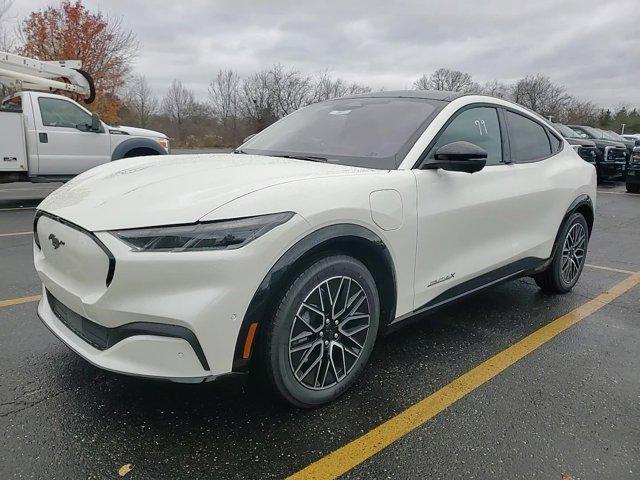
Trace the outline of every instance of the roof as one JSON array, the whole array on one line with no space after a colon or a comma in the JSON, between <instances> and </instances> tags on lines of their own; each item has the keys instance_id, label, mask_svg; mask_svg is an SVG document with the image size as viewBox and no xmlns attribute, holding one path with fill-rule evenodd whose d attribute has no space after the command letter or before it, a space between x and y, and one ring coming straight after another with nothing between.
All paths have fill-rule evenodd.
<instances>
[{"instance_id":1,"label":"roof","mask_svg":"<svg viewBox=\"0 0 640 480\"><path fill-rule=\"evenodd\" d=\"M446 101L448 102L468 94L460 92L429 90L397 90L395 91L389 91L373 92L355 95L351 95L341 98L417 98L433 100Z\"/></svg>"}]
</instances>

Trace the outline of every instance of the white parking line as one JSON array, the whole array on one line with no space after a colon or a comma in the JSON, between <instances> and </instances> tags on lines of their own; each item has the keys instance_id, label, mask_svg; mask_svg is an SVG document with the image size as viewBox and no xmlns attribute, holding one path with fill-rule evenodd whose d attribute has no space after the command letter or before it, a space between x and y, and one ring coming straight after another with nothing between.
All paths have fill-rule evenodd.
<instances>
[{"instance_id":1,"label":"white parking line","mask_svg":"<svg viewBox=\"0 0 640 480\"><path fill-rule=\"evenodd\" d=\"M14 208L0 208L0 211L9 211L26 210L35 210L35 207L16 207Z\"/></svg>"},{"instance_id":2,"label":"white parking line","mask_svg":"<svg viewBox=\"0 0 640 480\"><path fill-rule=\"evenodd\" d=\"M597 265L589 264L585 264L586 267L603 270L609 271L626 274L634 274L635 272L627 270Z\"/></svg>"},{"instance_id":3,"label":"white parking line","mask_svg":"<svg viewBox=\"0 0 640 480\"><path fill-rule=\"evenodd\" d=\"M22 232L4 233L0 233L0 237L18 236L21 235L30 235L33 233L30 231L26 231L28 232Z\"/></svg>"}]
</instances>

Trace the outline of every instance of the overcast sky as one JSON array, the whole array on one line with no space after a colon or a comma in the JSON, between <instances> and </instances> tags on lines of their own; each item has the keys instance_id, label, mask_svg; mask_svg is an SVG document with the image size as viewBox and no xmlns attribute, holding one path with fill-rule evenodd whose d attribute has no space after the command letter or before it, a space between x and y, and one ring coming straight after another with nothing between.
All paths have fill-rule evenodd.
<instances>
[{"instance_id":1,"label":"overcast sky","mask_svg":"<svg viewBox=\"0 0 640 480\"><path fill-rule=\"evenodd\" d=\"M134 70L146 75L156 91L162 94L172 79L178 78L204 98L210 80L220 68L233 68L243 75L279 62L311 74L328 67L333 74L377 88L396 89L409 88L417 77L441 67L464 70L480 82L496 79L508 82L529 74L542 73L565 86L570 93L603 106L615 106L622 103L640 106L640 5L638 0L523 1L513 0L438 1L420 0L403 2L359 0L323 1L245 1L85 0L85 5L122 18L123 25L135 32L141 45ZM55 2L39 0L15 0L13 14L20 17Z\"/></svg>"}]
</instances>

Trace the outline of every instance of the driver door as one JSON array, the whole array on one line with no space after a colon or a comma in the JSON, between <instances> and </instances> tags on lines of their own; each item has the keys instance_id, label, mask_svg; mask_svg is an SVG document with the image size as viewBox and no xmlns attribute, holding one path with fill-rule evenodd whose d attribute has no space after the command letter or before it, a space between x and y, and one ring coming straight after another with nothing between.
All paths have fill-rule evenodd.
<instances>
[{"instance_id":1,"label":"driver door","mask_svg":"<svg viewBox=\"0 0 640 480\"><path fill-rule=\"evenodd\" d=\"M424 170L414 169L417 187L417 212L418 240L415 265L415 295L414 308L418 310L463 293L484 278L476 279L507 264L514 257L510 233L513 225L509 214L511 193L510 185L513 173L512 165L505 163L503 156L506 149L506 136L500 122L497 109L489 106L473 106L457 111L439 133L427 154L427 160L434 158L435 152L439 147L455 141L471 142L488 152L487 165L480 171L473 174L441 170Z\"/></svg>"},{"instance_id":2,"label":"driver door","mask_svg":"<svg viewBox=\"0 0 640 480\"><path fill-rule=\"evenodd\" d=\"M92 118L91 114L74 102L65 98L50 96L38 96L33 100L38 103L33 107L38 113L36 117L36 123L38 154L38 175L62 176L75 175L111 160L110 135L102 126L101 131L97 132L90 130Z\"/></svg>"}]
</instances>

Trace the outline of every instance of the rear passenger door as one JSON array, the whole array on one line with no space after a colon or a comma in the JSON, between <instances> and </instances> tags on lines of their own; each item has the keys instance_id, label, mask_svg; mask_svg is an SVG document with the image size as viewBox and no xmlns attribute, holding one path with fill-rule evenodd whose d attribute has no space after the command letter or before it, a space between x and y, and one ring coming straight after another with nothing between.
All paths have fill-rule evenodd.
<instances>
[{"instance_id":1,"label":"rear passenger door","mask_svg":"<svg viewBox=\"0 0 640 480\"><path fill-rule=\"evenodd\" d=\"M510 165L511 174L509 180L511 184L509 188L513 193L507 215L513 224L511 239L515 260L526 258L545 259L549 257L558 227L558 205L562 205L566 197L565 188L559 180L565 168L564 164L555 157L562 150L564 143L557 137L541 122L533 117L518 111L503 108L502 112L508 134Z\"/></svg>"}]
</instances>

